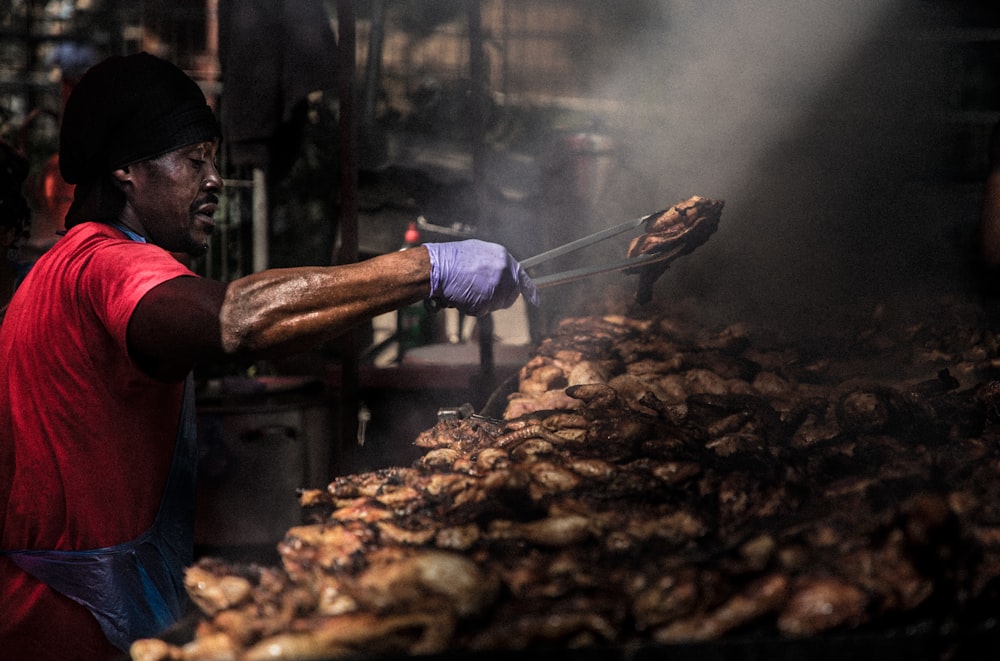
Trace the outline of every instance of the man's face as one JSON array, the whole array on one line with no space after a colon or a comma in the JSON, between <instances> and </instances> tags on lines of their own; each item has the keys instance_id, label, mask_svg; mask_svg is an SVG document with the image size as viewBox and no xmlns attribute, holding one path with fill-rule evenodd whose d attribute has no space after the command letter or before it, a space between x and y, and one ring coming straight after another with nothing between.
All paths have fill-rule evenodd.
<instances>
[{"instance_id":1,"label":"man's face","mask_svg":"<svg viewBox=\"0 0 1000 661\"><path fill-rule=\"evenodd\" d=\"M126 207L123 220L145 235L148 241L169 251L199 256L207 250L209 237L214 229L214 217L223 183L215 164L218 145L216 140L190 145L130 166L130 187L126 188Z\"/></svg>"}]
</instances>

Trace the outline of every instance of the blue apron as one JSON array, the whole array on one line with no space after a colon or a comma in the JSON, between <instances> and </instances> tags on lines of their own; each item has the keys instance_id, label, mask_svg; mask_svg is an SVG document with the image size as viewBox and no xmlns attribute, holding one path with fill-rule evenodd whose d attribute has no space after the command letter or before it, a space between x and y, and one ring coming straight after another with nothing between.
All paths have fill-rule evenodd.
<instances>
[{"instance_id":1,"label":"blue apron","mask_svg":"<svg viewBox=\"0 0 1000 661\"><path fill-rule=\"evenodd\" d=\"M193 379L190 374L186 382L176 444L163 497L152 527L137 539L110 547L82 551L37 550L8 551L2 552L22 569L50 587L88 608L96 618L108 640L125 652L137 638L153 637L180 619L188 599L183 584L183 571L193 560L193 530L197 460L196 445L196 422Z\"/></svg>"}]
</instances>

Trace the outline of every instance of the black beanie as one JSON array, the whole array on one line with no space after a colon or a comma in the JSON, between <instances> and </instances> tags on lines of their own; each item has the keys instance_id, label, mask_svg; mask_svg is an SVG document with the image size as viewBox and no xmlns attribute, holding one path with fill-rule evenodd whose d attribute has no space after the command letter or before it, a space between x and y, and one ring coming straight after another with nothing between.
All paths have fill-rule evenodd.
<instances>
[{"instance_id":1,"label":"black beanie","mask_svg":"<svg viewBox=\"0 0 1000 661\"><path fill-rule=\"evenodd\" d=\"M191 78L173 64L147 53L124 56L112 56L89 69L75 86L65 106L60 136L59 163L62 176L68 183L88 186L115 169L160 155L187 145L220 137L219 125L200 88Z\"/></svg>"}]
</instances>

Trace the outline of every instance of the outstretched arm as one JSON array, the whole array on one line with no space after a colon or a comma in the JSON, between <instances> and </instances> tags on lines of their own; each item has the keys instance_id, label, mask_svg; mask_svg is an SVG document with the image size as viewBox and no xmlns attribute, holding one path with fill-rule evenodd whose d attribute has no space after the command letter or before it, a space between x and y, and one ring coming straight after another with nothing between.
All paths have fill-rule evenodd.
<instances>
[{"instance_id":1,"label":"outstretched arm","mask_svg":"<svg viewBox=\"0 0 1000 661\"><path fill-rule=\"evenodd\" d=\"M147 373L162 380L179 380L200 360L229 356L263 357L291 354L320 344L377 315L431 296L474 316L510 306L521 293L534 303L538 297L530 279L502 246L473 240L421 247L383 255L353 265L272 269L241 278L227 285L204 278L178 277L155 287L142 298L129 322L128 337L130 354Z\"/></svg>"},{"instance_id":2,"label":"outstretched arm","mask_svg":"<svg viewBox=\"0 0 1000 661\"><path fill-rule=\"evenodd\" d=\"M272 269L247 276L227 284L203 278L189 277L174 278L156 287L144 296L133 313L128 329L129 353L148 374L166 381L182 379L197 361L228 356L262 357L289 354L315 346L376 315L425 298L429 292L429 262L426 250L416 249L379 256L353 265Z\"/></svg>"}]
</instances>

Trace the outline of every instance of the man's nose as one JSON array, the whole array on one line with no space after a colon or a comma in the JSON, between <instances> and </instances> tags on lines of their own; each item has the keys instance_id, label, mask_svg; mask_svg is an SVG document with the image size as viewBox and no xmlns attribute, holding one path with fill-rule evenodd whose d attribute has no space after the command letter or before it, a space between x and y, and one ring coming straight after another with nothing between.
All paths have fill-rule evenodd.
<instances>
[{"instance_id":1,"label":"man's nose","mask_svg":"<svg viewBox=\"0 0 1000 661\"><path fill-rule=\"evenodd\" d=\"M209 167L207 176L205 178L202 183L203 188L214 191L221 191L224 187L224 181L214 163L212 163Z\"/></svg>"}]
</instances>

